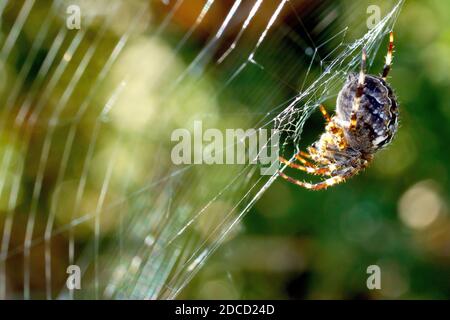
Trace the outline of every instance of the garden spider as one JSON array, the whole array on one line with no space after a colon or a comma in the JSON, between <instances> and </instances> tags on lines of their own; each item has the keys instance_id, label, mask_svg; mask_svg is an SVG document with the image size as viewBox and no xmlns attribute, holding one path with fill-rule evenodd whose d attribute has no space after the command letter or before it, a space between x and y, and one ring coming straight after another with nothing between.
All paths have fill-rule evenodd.
<instances>
[{"instance_id":1,"label":"garden spider","mask_svg":"<svg viewBox=\"0 0 450 320\"><path fill-rule=\"evenodd\" d=\"M342 182L358 173L369 165L376 151L388 145L392 140L398 128L398 105L393 91L386 81L387 76L391 68L394 45L394 37L391 31L389 38L389 44L382 76L366 75L366 51L362 51L361 69L359 73L350 73L337 98L336 113L333 117L329 116L324 106L320 104L320 110L326 121L325 133L305 151L298 152L295 157L301 164L291 162L280 156L280 162L288 166L311 174L329 177L319 183L310 183L294 179L279 171L280 176L290 182L305 188L313 190L321 190Z\"/></svg>"}]
</instances>

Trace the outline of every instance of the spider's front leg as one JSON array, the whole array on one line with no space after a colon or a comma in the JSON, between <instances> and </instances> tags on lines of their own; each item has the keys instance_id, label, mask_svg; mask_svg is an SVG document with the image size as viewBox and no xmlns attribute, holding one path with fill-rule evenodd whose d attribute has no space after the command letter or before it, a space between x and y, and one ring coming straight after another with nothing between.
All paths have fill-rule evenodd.
<instances>
[{"instance_id":1,"label":"spider's front leg","mask_svg":"<svg viewBox=\"0 0 450 320\"><path fill-rule=\"evenodd\" d=\"M319 108L321 112L327 123L331 121L331 118L326 110L324 105L322 104L320 104Z\"/></svg>"},{"instance_id":2,"label":"spider's front leg","mask_svg":"<svg viewBox=\"0 0 450 320\"><path fill-rule=\"evenodd\" d=\"M386 81L388 75L391 68L392 62L393 53L394 47L394 36L393 32L390 32L388 48L388 51L385 59L385 63L382 74L382 78Z\"/></svg>"}]
</instances>

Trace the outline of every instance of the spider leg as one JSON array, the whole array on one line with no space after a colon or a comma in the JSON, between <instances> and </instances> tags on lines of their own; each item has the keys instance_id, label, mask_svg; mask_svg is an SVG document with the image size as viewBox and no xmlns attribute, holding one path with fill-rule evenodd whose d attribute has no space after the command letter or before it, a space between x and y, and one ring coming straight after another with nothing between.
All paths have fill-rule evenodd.
<instances>
[{"instance_id":1,"label":"spider leg","mask_svg":"<svg viewBox=\"0 0 450 320\"><path fill-rule=\"evenodd\" d=\"M301 151L295 155L295 158L303 164L308 167L316 167L316 165L310 162L305 159L304 158L304 157L310 159L311 159L311 156L305 152Z\"/></svg>"},{"instance_id":2,"label":"spider leg","mask_svg":"<svg viewBox=\"0 0 450 320\"><path fill-rule=\"evenodd\" d=\"M361 69L359 75L357 87L353 103L350 122L350 130L354 131L356 129L357 119L357 113L359 109L360 103L361 98L363 94L365 81L366 61L367 57L365 49L362 50Z\"/></svg>"},{"instance_id":3,"label":"spider leg","mask_svg":"<svg viewBox=\"0 0 450 320\"><path fill-rule=\"evenodd\" d=\"M328 167L318 167L312 164L310 164L307 166L305 166L290 162L290 161L280 156L279 158L280 162L290 167L295 169L304 171L311 174L322 175L331 175L331 171L333 171Z\"/></svg>"},{"instance_id":4,"label":"spider leg","mask_svg":"<svg viewBox=\"0 0 450 320\"><path fill-rule=\"evenodd\" d=\"M317 150L314 147L310 146L307 148L309 152L299 151L294 157L304 165L308 167L312 167L314 168L319 166L315 163L311 163L305 159L309 159L315 162L317 162L316 158L318 154ZM326 161L325 163L321 163L321 164L330 165L330 162Z\"/></svg>"},{"instance_id":5,"label":"spider leg","mask_svg":"<svg viewBox=\"0 0 450 320\"><path fill-rule=\"evenodd\" d=\"M327 123L331 121L331 118L326 110L324 105L322 104L320 104L319 108Z\"/></svg>"},{"instance_id":6,"label":"spider leg","mask_svg":"<svg viewBox=\"0 0 450 320\"><path fill-rule=\"evenodd\" d=\"M302 151L301 151L297 154L300 156L302 156L306 158L311 159L311 155L309 153Z\"/></svg>"},{"instance_id":7,"label":"spider leg","mask_svg":"<svg viewBox=\"0 0 450 320\"><path fill-rule=\"evenodd\" d=\"M296 159L306 166L311 167L316 167L316 165L306 160L307 159L312 159L312 157L310 153L302 151L299 151L295 156Z\"/></svg>"},{"instance_id":8,"label":"spider leg","mask_svg":"<svg viewBox=\"0 0 450 320\"><path fill-rule=\"evenodd\" d=\"M310 159L312 158L311 154L303 151L299 151L295 156L295 158L307 167L307 168L304 167L301 169L298 167L296 168L304 171L306 171L310 170L308 168L316 168L318 167L314 164L304 159L305 158ZM320 104L319 108L326 122L328 123L332 120L330 116L326 110L324 105ZM280 161L290 166L291 163L287 160L281 157L280 156ZM299 165L293 164L294 166L298 166Z\"/></svg>"},{"instance_id":9,"label":"spider leg","mask_svg":"<svg viewBox=\"0 0 450 320\"><path fill-rule=\"evenodd\" d=\"M386 80L388 74L391 69L393 53L394 45L394 37L393 32L390 32L389 40L388 51L386 56L385 63L383 70L382 76L383 80Z\"/></svg>"},{"instance_id":10,"label":"spider leg","mask_svg":"<svg viewBox=\"0 0 450 320\"><path fill-rule=\"evenodd\" d=\"M278 174L284 179L292 183L307 189L312 190L318 190L325 189L329 187L339 183L344 182L348 175L349 177L350 175L351 174L343 175L337 175L320 182L316 183L311 183L295 179L288 176L282 172L279 171Z\"/></svg>"}]
</instances>

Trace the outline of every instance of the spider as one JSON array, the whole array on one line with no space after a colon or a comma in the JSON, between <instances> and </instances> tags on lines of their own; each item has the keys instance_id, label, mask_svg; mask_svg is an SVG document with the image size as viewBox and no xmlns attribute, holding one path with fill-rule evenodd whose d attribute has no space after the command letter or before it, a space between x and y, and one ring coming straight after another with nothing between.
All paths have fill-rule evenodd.
<instances>
[{"instance_id":1,"label":"spider","mask_svg":"<svg viewBox=\"0 0 450 320\"><path fill-rule=\"evenodd\" d=\"M326 121L325 131L316 142L307 148L307 152L300 151L295 155L295 159L302 164L289 161L280 156L280 162L290 167L312 174L327 177L326 179L317 183L310 183L294 179L279 171L280 176L290 182L307 189L320 190L343 182L347 179L357 174L369 165L377 151L386 146L391 142L398 128L398 106L395 95L386 80L391 67L394 44L394 37L392 31L389 36L389 44L384 66L381 76L366 74L366 51L362 50L361 68L359 73L349 73L346 81L337 98L336 115L330 117L324 106L320 104L320 110Z\"/></svg>"}]
</instances>

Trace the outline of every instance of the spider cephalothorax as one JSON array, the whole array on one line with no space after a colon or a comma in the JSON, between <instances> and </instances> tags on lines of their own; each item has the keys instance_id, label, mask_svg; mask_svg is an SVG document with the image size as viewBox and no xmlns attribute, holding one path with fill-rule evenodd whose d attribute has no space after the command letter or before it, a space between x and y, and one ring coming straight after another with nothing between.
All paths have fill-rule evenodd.
<instances>
[{"instance_id":1,"label":"spider cephalothorax","mask_svg":"<svg viewBox=\"0 0 450 320\"><path fill-rule=\"evenodd\" d=\"M279 172L280 176L291 182L308 189L320 190L341 182L366 168L373 158L373 154L391 142L398 128L398 106L395 96L386 79L391 67L393 48L393 33L390 33L390 39L384 68L381 76L366 75L365 71L366 61L366 54L364 49L362 54L361 69L359 73L350 73L343 87L338 95L335 116L330 117L324 107L320 104L320 109L327 122L325 130L321 137L308 148L308 152L300 152L294 156L301 164L293 163L280 156L280 161L290 167L305 171L309 173L329 177L325 180L314 184L297 180Z\"/></svg>"}]
</instances>

